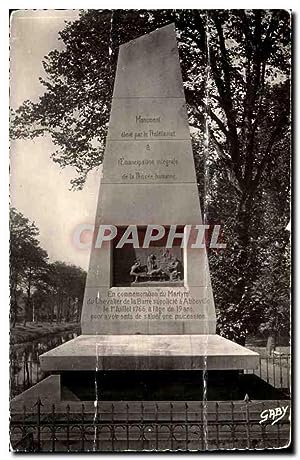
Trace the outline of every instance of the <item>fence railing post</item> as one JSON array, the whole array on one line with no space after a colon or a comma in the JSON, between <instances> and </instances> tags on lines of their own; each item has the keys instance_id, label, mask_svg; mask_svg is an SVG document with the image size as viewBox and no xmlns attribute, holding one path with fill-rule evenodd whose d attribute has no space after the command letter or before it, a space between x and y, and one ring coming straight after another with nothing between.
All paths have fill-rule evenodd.
<instances>
[{"instance_id":1,"label":"fence railing post","mask_svg":"<svg viewBox=\"0 0 300 460\"><path fill-rule=\"evenodd\" d=\"M282 365L281 354L279 354L279 364L280 380L280 387L282 390L283 386L282 371Z\"/></svg>"},{"instance_id":2,"label":"fence railing post","mask_svg":"<svg viewBox=\"0 0 300 460\"><path fill-rule=\"evenodd\" d=\"M247 397L245 401L246 407L246 424L247 442L247 447L249 450L251 446L250 431L250 422L249 409L249 405L250 403Z\"/></svg>"},{"instance_id":3,"label":"fence railing post","mask_svg":"<svg viewBox=\"0 0 300 460\"><path fill-rule=\"evenodd\" d=\"M290 391L290 358L288 355L286 359L287 363L287 367L286 365L287 373L287 386L289 393Z\"/></svg>"},{"instance_id":4,"label":"fence railing post","mask_svg":"<svg viewBox=\"0 0 300 460\"><path fill-rule=\"evenodd\" d=\"M32 360L30 360L29 363L29 377L30 375L29 380L31 381L27 382L30 384L28 385L32 385L34 384L33 381L33 373Z\"/></svg>"},{"instance_id":5,"label":"fence railing post","mask_svg":"<svg viewBox=\"0 0 300 460\"><path fill-rule=\"evenodd\" d=\"M95 429L96 447L96 448L97 453L100 449L99 431L100 413L100 409L99 404L97 399L96 408L95 425ZM100 432L101 434L101 431Z\"/></svg>"},{"instance_id":6,"label":"fence railing post","mask_svg":"<svg viewBox=\"0 0 300 460\"><path fill-rule=\"evenodd\" d=\"M277 422L276 424L277 426L277 447L280 447L280 426L282 426L280 421L280 423ZM277 403L277 407L280 407L280 404L278 400Z\"/></svg>"},{"instance_id":7,"label":"fence railing post","mask_svg":"<svg viewBox=\"0 0 300 460\"><path fill-rule=\"evenodd\" d=\"M55 440L56 442L55 435L56 431L55 424L55 406L53 403L52 408L52 422L51 427L52 445L52 452L55 452Z\"/></svg>"},{"instance_id":8,"label":"fence railing post","mask_svg":"<svg viewBox=\"0 0 300 460\"><path fill-rule=\"evenodd\" d=\"M234 408L234 403L235 402L231 401L231 422L232 420L231 430L232 448L235 448L235 425Z\"/></svg>"},{"instance_id":9,"label":"fence railing post","mask_svg":"<svg viewBox=\"0 0 300 460\"><path fill-rule=\"evenodd\" d=\"M130 404L126 403L126 447L128 451L129 449L129 405Z\"/></svg>"},{"instance_id":10,"label":"fence railing post","mask_svg":"<svg viewBox=\"0 0 300 460\"><path fill-rule=\"evenodd\" d=\"M188 450L188 441L189 443L188 434L188 407L189 407L187 403L185 403L185 438L186 450Z\"/></svg>"},{"instance_id":11,"label":"fence railing post","mask_svg":"<svg viewBox=\"0 0 300 460\"><path fill-rule=\"evenodd\" d=\"M36 373L36 382L37 384L40 380L39 376L40 366L39 357L37 357Z\"/></svg>"},{"instance_id":12,"label":"fence railing post","mask_svg":"<svg viewBox=\"0 0 300 460\"><path fill-rule=\"evenodd\" d=\"M158 405L156 401L155 404L155 436L156 446L156 450L158 450L159 439L158 436Z\"/></svg>"},{"instance_id":13,"label":"fence railing post","mask_svg":"<svg viewBox=\"0 0 300 460\"><path fill-rule=\"evenodd\" d=\"M173 419L173 405L171 401L170 404L170 428L171 444L171 451L173 451L174 443L173 428L174 430Z\"/></svg>"},{"instance_id":14,"label":"fence railing post","mask_svg":"<svg viewBox=\"0 0 300 460\"><path fill-rule=\"evenodd\" d=\"M41 409L42 403L40 398L39 397L36 403L37 409L37 414L36 412L37 418L37 451L40 452L41 450Z\"/></svg>"},{"instance_id":15,"label":"fence railing post","mask_svg":"<svg viewBox=\"0 0 300 460\"><path fill-rule=\"evenodd\" d=\"M69 453L70 449L70 406L71 405L67 404L66 409L66 413L67 423L66 428L67 446L67 450Z\"/></svg>"},{"instance_id":16,"label":"fence railing post","mask_svg":"<svg viewBox=\"0 0 300 460\"><path fill-rule=\"evenodd\" d=\"M216 412L216 443L218 449L219 447L219 405L217 401L216 404L216 408L215 406Z\"/></svg>"},{"instance_id":17,"label":"fence railing post","mask_svg":"<svg viewBox=\"0 0 300 460\"><path fill-rule=\"evenodd\" d=\"M259 376L261 379L262 375L262 359L260 355L259 360Z\"/></svg>"},{"instance_id":18,"label":"fence railing post","mask_svg":"<svg viewBox=\"0 0 300 460\"><path fill-rule=\"evenodd\" d=\"M273 380L272 384L275 388L276 386L276 375L275 368L276 368L274 360L274 353L273 355L272 365L273 367Z\"/></svg>"},{"instance_id":19,"label":"fence railing post","mask_svg":"<svg viewBox=\"0 0 300 460\"><path fill-rule=\"evenodd\" d=\"M145 434L144 436L145 432L144 419L144 405L142 401L141 403L141 428L142 444L142 450L144 450L144 442Z\"/></svg>"},{"instance_id":20,"label":"fence railing post","mask_svg":"<svg viewBox=\"0 0 300 460\"><path fill-rule=\"evenodd\" d=\"M114 405L112 402L111 407L111 423L112 421L111 432L112 450L114 453L115 442L114 444L115 439L115 435L114 418Z\"/></svg>"},{"instance_id":21,"label":"fence railing post","mask_svg":"<svg viewBox=\"0 0 300 460\"><path fill-rule=\"evenodd\" d=\"M204 428L204 412L203 408L204 406L203 401L201 401L200 406L200 418L201 416L200 425L201 443L201 449L204 450L205 442L204 437L205 439Z\"/></svg>"},{"instance_id":22,"label":"fence railing post","mask_svg":"<svg viewBox=\"0 0 300 460\"><path fill-rule=\"evenodd\" d=\"M85 407L83 403L81 409L81 450L84 451L85 441L85 428L84 424L85 420Z\"/></svg>"},{"instance_id":23,"label":"fence railing post","mask_svg":"<svg viewBox=\"0 0 300 460\"><path fill-rule=\"evenodd\" d=\"M26 423L26 406L24 403L23 408L23 420L22 433L24 440L27 434Z\"/></svg>"},{"instance_id":24,"label":"fence railing post","mask_svg":"<svg viewBox=\"0 0 300 460\"><path fill-rule=\"evenodd\" d=\"M261 426L261 432L263 447L264 448L266 447L265 440L265 424L263 423L259 425ZM262 404L262 408L261 413L263 412L265 407L265 403L263 401Z\"/></svg>"},{"instance_id":25,"label":"fence railing post","mask_svg":"<svg viewBox=\"0 0 300 460\"><path fill-rule=\"evenodd\" d=\"M25 360L24 358L22 362L23 366L22 365L23 369L23 391L27 390L26 389L26 385L25 370Z\"/></svg>"}]
</instances>

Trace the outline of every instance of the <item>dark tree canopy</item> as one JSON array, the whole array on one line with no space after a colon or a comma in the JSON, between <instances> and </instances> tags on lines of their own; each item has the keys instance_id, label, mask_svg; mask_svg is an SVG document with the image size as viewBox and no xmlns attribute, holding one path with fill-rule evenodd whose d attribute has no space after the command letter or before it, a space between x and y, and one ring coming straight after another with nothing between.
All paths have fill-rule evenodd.
<instances>
[{"instance_id":1,"label":"dark tree canopy","mask_svg":"<svg viewBox=\"0 0 300 460\"><path fill-rule=\"evenodd\" d=\"M266 276L265 261L269 258L279 267L285 265L287 250L275 251L277 240L288 239L285 230L289 217L290 115L291 17L286 10L85 10L80 13L79 19L66 25L59 35L64 44L63 51L52 50L43 62L47 78L41 81L46 90L37 103L25 101L11 117L12 137L30 139L49 133L56 148L51 157L62 167L74 166L78 175L72 181L73 188L83 187L88 172L101 164L104 150L118 50L120 45L164 25L175 22L185 92L192 135L200 199L205 218L211 223L223 223L228 248L222 253L210 252L210 257L214 290L220 315L221 332L238 340L243 339L251 329L251 318L256 318L253 324L262 323L261 302L255 301L253 291L256 282ZM268 235L268 225L275 228L272 236L275 240L262 241L261 234ZM285 268L284 289L286 294L286 274L289 268ZM263 217L265 210L269 218L267 223ZM237 323L228 330L235 317ZM270 299L267 307L273 309Z\"/></svg>"},{"instance_id":2,"label":"dark tree canopy","mask_svg":"<svg viewBox=\"0 0 300 460\"><path fill-rule=\"evenodd\" d=\"M207 121L210 140L227 169L237 190L245 191L249 186L255 187L271 153L273 145L278 141L287 122L289 113L290 17L286 11L280 10L267 11L223 10L218 11L190 10L92 10L81 12L79 20L67 24L59 35L65 46L63 51L52 50L43 62L48 79L40 79L46 91L36 104L26 100L12 118L12 133L15 138L30 138L49 133L57 149L52 158L62 166L70 165L75 167L79 176L73 182L74 187L82 185L88 171L101 163L104 149L118 49L121 44L174 21L177 31L183 77L191 124L203 132Z\"/></svg>"}]
</instances>

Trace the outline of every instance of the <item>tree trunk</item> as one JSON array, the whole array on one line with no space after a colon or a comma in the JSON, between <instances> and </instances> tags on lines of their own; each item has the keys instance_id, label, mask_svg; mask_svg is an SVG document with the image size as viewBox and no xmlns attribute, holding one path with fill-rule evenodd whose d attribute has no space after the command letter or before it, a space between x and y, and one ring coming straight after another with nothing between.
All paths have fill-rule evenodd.
<instances>
[{"instance_id":1,"label":"tree trunk","mask_svg":"<svg viewBox=\"0 0 300 460\"><path fill-rule=\"evenodd\" d=\"M62 315L63 301L61 293L59 293L58 296L58 305L57 322L60 323L61 323L62 319Z\"/></svg>"},{"instance_id":2,"label":"tree trunk","mask_svg":"<svg viewBox=\"0 0 300 460\"><path fill-rule=\"evenodd\" d=\"M84 298L79 298L81 299L77 299L76 306L77 313L76 318L77 322L80 322L81 318L82 309L83 299Z\"/></svg>"},{"instance_id":3,"label":"tree trunk","mask_svg":"<svg viewBox=\"0 0 300 460\"><path fill-rule=\"evenodd\" d=\"M12 328L15 327L17 318L17 313L18 307L17 302L14 301L16 300L12 300L11 305L10 318L11 322L11 326Z\"/></svg>"},{"instance_id":4,"label":"tree trunk","mask_svg":"<svg viewBox=\"0 0 300 460\"><path fill-rule=\"evenodd\" d=\"M55 297L54 293L52 293L50 303L50 323L52 324L54 320L54 316L55 302Z\"/></svg>"},{"instance_id":5,"label":"tree trunk","mask_svg":"<svg viewBox=\"0 0 300 460\"><path fill-rule=\"evenodd\" d=\"M10 311L11 317L12 327L15 327L17 320L19 307L18 306L18 298L17 294L18 284L18 277L17 274L12 282L12 296L11 309L11 313Z\"/></svg>"},{"instance_id":6,"label":"tree trunk","mask_svg":"<svg viewBox=\"0 0 300 460\"><path fill-rule=\"evenodd\" d=\"M68 297L66 311L65 317L65 321L68 322L70 321L71 305L71 298L69 295Z\"/></svg>"},{"instance_id":7,"label":"tree trunk","mask_svg":"<svg viewBox=\"0 0 300 460\"><path fill-rule=\"evenodd\" d=\"M78 300L77 299L76 308L76 321L79 322L80 320L81 315L81 311Z\"/></svg>"},{"instance_id":8,"label":"tree trunk","mask_svg":"<svg viewBox=\"0 0 300 460\"><path fill-rule=\"evenodd\" d=\"M269 357L272 356L273 352L275 351L276 345L276 336L274 332L273 332L268 336L266 348L267 354Z\"/></svg>"},{"instance_id":9,"label":"tree trunk","mask_svg":"<svg viewBox=\"0 0 300 460\"><path fill-rule=\"evenodd\" d=\"M30 269L28 277L27 293L27 297L25 305L25 311L24 322L24 326L25 326L27 321L32 321L32 312L31 293L31 269Z\"/></svg>"}]
</instances>

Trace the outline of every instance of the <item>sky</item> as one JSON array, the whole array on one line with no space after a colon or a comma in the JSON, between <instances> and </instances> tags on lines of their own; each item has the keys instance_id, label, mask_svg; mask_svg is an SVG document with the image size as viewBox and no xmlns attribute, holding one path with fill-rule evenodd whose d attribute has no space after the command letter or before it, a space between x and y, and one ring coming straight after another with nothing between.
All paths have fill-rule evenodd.
<instances>
[{"instance_id":1,"label":"sky","mask_svg":"<svg viewBox=\"0 0 300 460\"><path fill-rule=\"evenodd\" d=\"M50 155L55 149L48 135L34 140L20 140L12 141L10 147L10 193L11 205L36 224L39 229L41 246L48 252L50 261L58 260L77 265L87 270L89 260L90 250L86 249L76 249L72 241L73 232L78 224L87 223L93 224L96 210L96 202L100 183L101 169L90 172L86 185L82 191L70 191L70 180L76 176L74 169L70 167L62 169L50 159ZM39 81L40 76L45 76L42 64L43 57L53 49L62 49L63 44L58 39L58 32L64 28L65 20L75 20L78 16L78 10L22 10L14 13L11 20L10 41L10 105L14 110L25 100L37 101L40 95L44 93L44 88Z\"/></svg>"}]
</instances>

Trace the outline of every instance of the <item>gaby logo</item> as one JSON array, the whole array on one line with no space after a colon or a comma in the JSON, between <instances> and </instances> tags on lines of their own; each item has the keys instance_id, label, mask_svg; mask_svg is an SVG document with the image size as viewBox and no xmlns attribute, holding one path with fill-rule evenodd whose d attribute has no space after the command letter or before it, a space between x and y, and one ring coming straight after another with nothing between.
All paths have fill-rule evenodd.
<instances>
[{"instance_id":1,"label":"gaby logo","mask_svg":"<svg viewBox=\"0 0 300 460\"><path fill-rule=\"evenodd\" d=\"M270 420L272 420L271 426L272 425L273 425L283 418L286 414L289 406L285 406L277 407L273 409L267 409L263 411L262 411L260 415L261 419L259 423L261 424Z\"/></svg>"}]
</instances>

